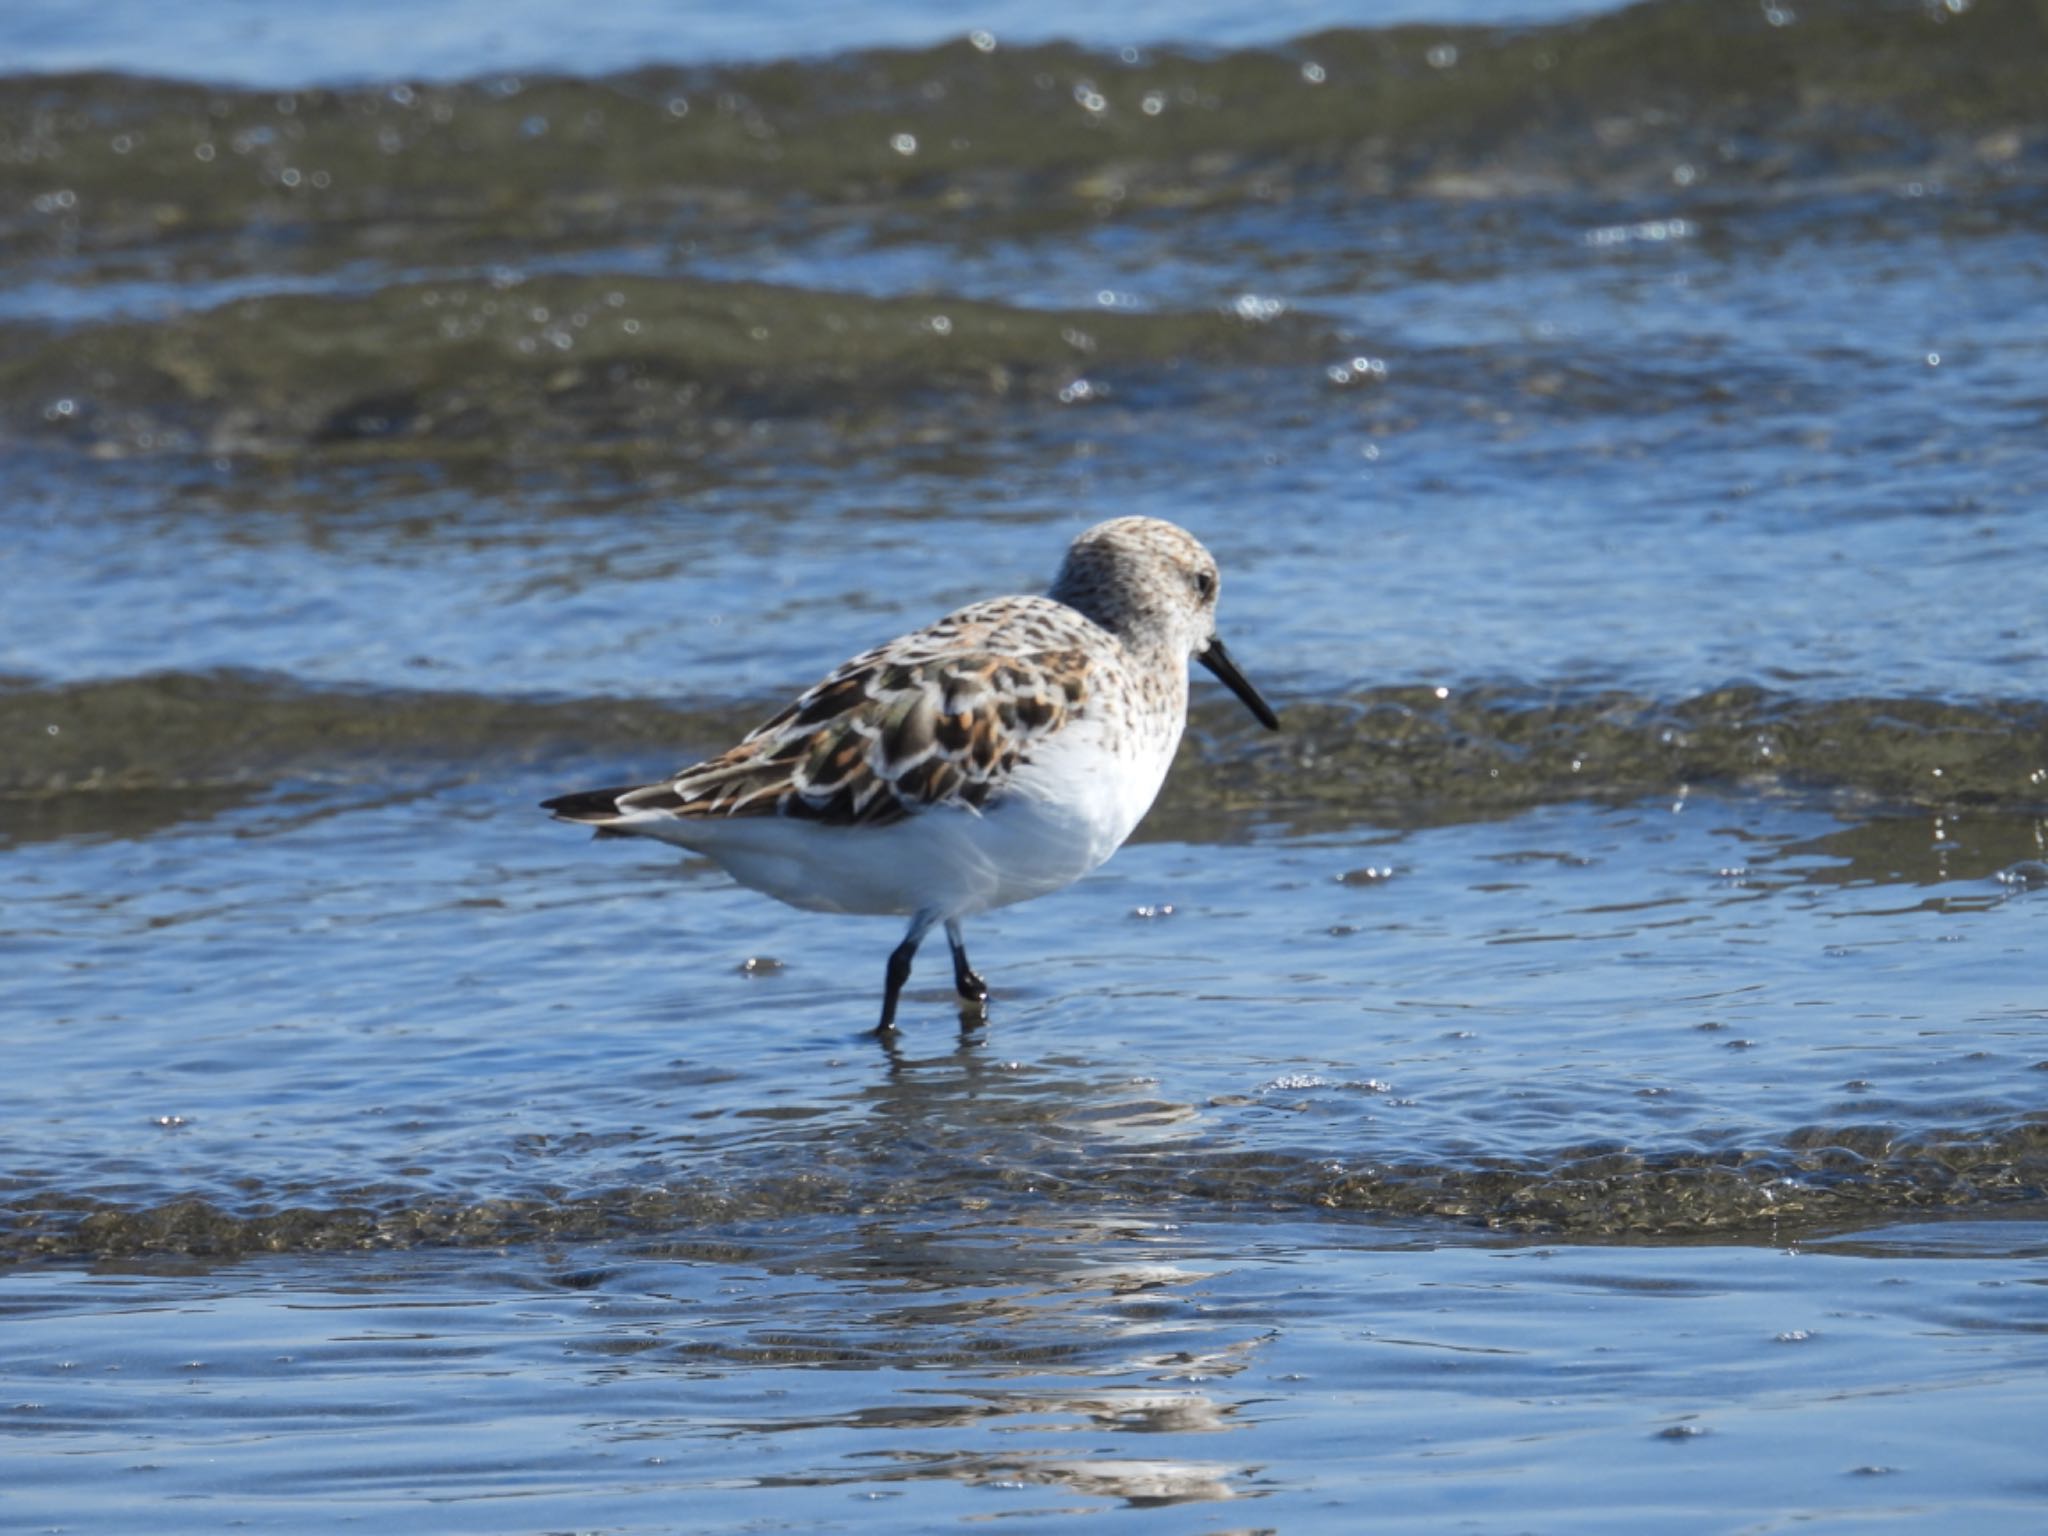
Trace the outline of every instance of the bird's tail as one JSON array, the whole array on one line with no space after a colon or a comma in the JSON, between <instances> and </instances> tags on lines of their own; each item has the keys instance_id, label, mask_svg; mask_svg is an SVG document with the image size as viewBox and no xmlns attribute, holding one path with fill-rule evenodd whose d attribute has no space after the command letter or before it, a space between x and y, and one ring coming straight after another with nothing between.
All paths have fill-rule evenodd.
<instances>
[{"instance_id":1,"label":"bird's tail","mask_svg":"<svg viewBox=\"0 0 2048 1536\"><path fill-rule=\"evenodd\" d=\"M623 786L618 788L569 793L541 802L541 808L549 811L558 820L592 826L600 836L626 835L609 825L624 815L618 803L620 797L630 792L633 786Z\"/></svg>"}]
</instances>

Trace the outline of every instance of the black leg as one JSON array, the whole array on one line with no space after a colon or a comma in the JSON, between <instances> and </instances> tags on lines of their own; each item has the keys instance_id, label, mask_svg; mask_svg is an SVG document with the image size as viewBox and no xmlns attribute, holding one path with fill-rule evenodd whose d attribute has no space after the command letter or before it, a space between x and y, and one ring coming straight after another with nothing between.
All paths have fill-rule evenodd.
<instances>
[{"instance_id":1,"label":"black leg","mask_svg":"<svg viewBox=\"0 0 2048 1536\"><path fill-rule=\"evenodd\" d=\"M963 1000L977 1004L985 1004L990 996L987 984L971 967L966 953L962 931L958 921L949 919L944 923L953 961L956 991Z\"/></svg>"},{"instance_id":2,"label":"black leg","mask_svg":"<svg viewBox=\"0 0 2048 1536\"><path fill-rule=\"evenodd\" d=\"M904 939L890 955L886 969L885 992L880 1021L874 1030L877 1035L887 1035L895 1030L894 1020L900 994L911 973L913 960L922 940L934 919L923 913L914 918Z\"/></svg>"}]
</instances>

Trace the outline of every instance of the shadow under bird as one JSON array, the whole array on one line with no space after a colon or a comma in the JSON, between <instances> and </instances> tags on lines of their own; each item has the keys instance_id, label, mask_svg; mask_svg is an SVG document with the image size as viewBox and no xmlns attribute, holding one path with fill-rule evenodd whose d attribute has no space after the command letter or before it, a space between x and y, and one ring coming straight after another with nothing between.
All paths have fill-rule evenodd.
<instances>
[{"instance_id":1,"label":"shadow under bird","mask_svg":"<svg viewBox=\"0 0 2048 1536\"><path fill-rule=\"evenodd\" d=\"M960 998L981 1006L989 991L966 957L961 919L1063 888L1100 865L1123 843L1155 800L1185 727L1190 658L1219 677L1268 729L1280 729L1275 712L1238 670L1215 630L1218 565L1197 539L1167 521L1129 516L1093 526L1074 539L1048 594L983 600L849 660L725 753L646 786L576 792L542 802L560 820L679 845L713 859L741 883L804 910L909 917L908 931L889 958L878 1034L888 1035L919 944L934 925L944 924Z\"/></svg>"}]
</instances>

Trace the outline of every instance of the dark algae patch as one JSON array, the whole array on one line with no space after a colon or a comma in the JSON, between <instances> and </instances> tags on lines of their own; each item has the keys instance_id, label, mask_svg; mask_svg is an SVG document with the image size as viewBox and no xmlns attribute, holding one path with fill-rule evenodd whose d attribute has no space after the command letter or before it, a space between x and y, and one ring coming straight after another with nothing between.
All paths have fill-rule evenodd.
<instances>
[{"instance_id":1,"label":"dark algae patch","mask_svg":"<svg viewBox=\"0 0 2048 1536\"><path fill-rule=\"evenodd\" d=\"M161 322L117 323L22 340L0 367L0 399L71 402L59 421L89 443L136 433L217 453L321 449L364 455L532 451L545 443L588 454L611 444L659 444L670 454L712 444L752 421L810 417L852 429L961 399L983 412L1012 395L1048 402L1083 372L1107 383L1151 371L1310 360L1327 350L1313 325L1252 325L1227 315L1058 314L956 300L884 300L735 283L546 275L529 278L397 283L364 294L251 298Z\"/></svg>"},{"instance_id":2,"label":"dark algae patch","mask_svg":"<svg viewBox=\"0 0 2048 1536\"><path fill-rule=\"evenodd\" d=\"M455 231L472 252L668 229L674 221L757 225L885 203L902 233L970 218L1053 225L1153 207L1269 202L1332 184L1369 193L1665 183L1676 160L1693 160L1703 176L1765 185L1880 165L1893 169L2031 163L2043 125L2035 60L2048 41L2037 5L1984 3L1964 9L1815 0L1783 27L1762 10L1696 0L1659 0L1546 29L1413 27L1319 32L1284 47L1203 55L1147 48L1134 60L1058 45L983 49L964 39L935 49L699 70L647 69L595 80L506 75L460 84L256 92L92 75L8 81L0 95L0 129L13 181L34 195L69 190L73 200L19 214L29 231L69 223L86 245L111 247L242 226L260 237L378 246L412 223Z\"/></svg>"},{"instance_id":3,"label":"dark algae patch","mask_svg":"<svg viewBox=\"0 0 2048 1536\"><path fill-rule=\"evenodd\" d=\"M1550 1156L1459 1164L1363 1161L1358 1168L1264 1151L1135 1158L1126 1152L1049 1138L1016 1166L931 1163L912 1171L880 1151L863 1163L841 1153L826 1167L766 1177L754 1174L562 1196L508 1194L472 1200L389 1195L324 1206L312 1190L270 1201L258 1190L233 1210L197 1197L133 1209L100 1199L43 1193L17 1195L0 1207L0 1259L135 1257L154 1253L220 1259L262 1252L573 1242L662 1237L725 1226L826 1216L875 1218L972 1208L1028 1215L1046 1200L1111 1217L1118 1208L1154 1210L1185 1201L1206 1212L1333 1209L1378 1216L1441 1219L1497 1231L1598 1240L1724 1238L1771 1241L1905 1215L2039 1206L2048 1196L2048 1118L2037 1113L2002 1125L1905 1133L1883 1126L1804 1127L1772 1147L1659 1152L1619 1148L1563 1149Z\"/></svg>"},{"instance_id":4,"label":"dark algae patch","mask_svg":"<svg viewBox=\"0 0 2048 1536\"><path fill-rule=\"evenodd\" d=\"M1730 789L1843 792L1873 807L1956 807L2023 815L2048 807L2048 706L2033 701L1809 700L1744 685L1670 703L1616 691L1571 695L1494 686L1452 689L1389 687L1287 705L1285 735L1276 742L1244 730L1223 703L1197 703L1184 763L1159 809L1168 818L1247 811L1333 823L1491 816L1545 803ZM0 804L94 795L259 789L294 780L369 782L395 771L491 771L540 762L599 759L665 772L683 743L711 753L773 712L773 703L692 706L659 700L540 700L470 694L310 687L276 675L219 672L173 673L0 692Z\"/></svg>"}]
</instances>

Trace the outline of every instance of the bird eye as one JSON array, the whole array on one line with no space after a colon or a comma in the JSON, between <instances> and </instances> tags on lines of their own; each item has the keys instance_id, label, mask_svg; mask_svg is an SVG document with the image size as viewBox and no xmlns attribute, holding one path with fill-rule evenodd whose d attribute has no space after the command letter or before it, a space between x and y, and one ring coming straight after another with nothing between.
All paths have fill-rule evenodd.
<instances>
[{"instance_id":1,"label":"bird eye","mask_svg":"<svg viewBox=\"0 0 2048 1536\"><path fill-rule=\"evenodd\" d=\"M1217 586L1217 577L1213 571L1203 570L1194 574L1194 585L1202 600L1207 601L1214 597Z\"/></svg>"}]
</instances>

